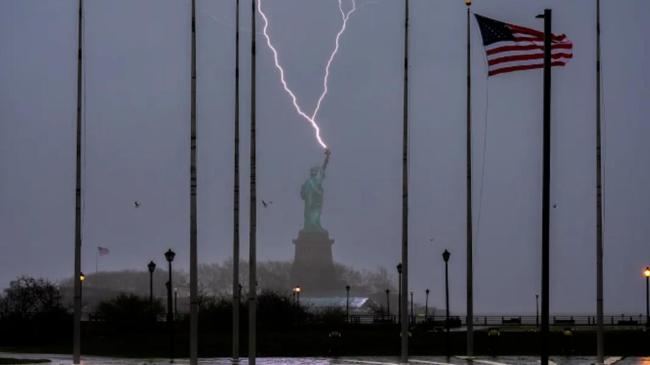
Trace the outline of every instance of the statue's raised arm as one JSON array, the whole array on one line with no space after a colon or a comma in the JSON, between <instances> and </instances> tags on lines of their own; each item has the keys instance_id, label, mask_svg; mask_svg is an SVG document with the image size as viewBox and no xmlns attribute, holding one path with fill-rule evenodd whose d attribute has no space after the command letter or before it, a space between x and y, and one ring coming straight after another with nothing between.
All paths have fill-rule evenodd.
<instances>
[{"instance_id":1,"label":"statue's raised arm","mask_svg":"<svg viewBox=\"0 0 650 365\"><path fill-rule=\"evenodd\" d=\"M325 149L325 158L321 168L321 173L324 174L326 169L329 162L329 157L330 159L331 152L329 149Z\"/></svg>"}]
</instances>

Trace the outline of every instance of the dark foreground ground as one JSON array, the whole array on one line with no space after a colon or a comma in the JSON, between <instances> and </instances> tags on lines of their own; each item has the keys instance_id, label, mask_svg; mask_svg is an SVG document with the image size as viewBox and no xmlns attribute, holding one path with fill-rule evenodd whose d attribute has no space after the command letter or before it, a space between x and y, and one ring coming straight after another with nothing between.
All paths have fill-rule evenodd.
<instances>
[{"instance_id":1,"label":"dark foreground ground","mask_svg":"<svg viewBox=\"0 0 650 365\"><path fill-rule=\"evenodd\" d=\"M52 362L48 359L24 359L9 357L0 357L0 364L9 364L13 365L24 364L32 364L48 363Z\"/></svg>"},{"instance_id":2,"label":"dark foreground ground","mask_svg":"<svg viewBox=\"0 0 650 365\"><path fill-rule=\"evenodd\" d=\"M399 328L395 325L343 325L335 326L309 326L278 329L262 328L258 330L257 343L258 356L316 357L321 356L394 356L399 354L400 339ZM147 328L107 328L99 323L82 323L82 350L83 354L129 357L169 357L171 349L169 331L163 322ZM537 355L539 351L539 333L533 328L494 329L480 328L475 332L475 354L487 356L510 355ZM71 335L67 329L61 331L56 335L34 333L30 340L9 336L0 329L0 351L43 353L72 353ZM595 355L596 331L580 328L576 329L554 328L551 333L551 354L565 356ZM617 329L606 332L605 341L607 355L628 356L650 356L650 332L640 329ZM447 336L443 330L416 328L411 331L409 353L413 355L447 355ZM199 334L199 357L226 357L231 355L231 331L205 332ZM174 332L173 351L175 357L188 357L189 330L180 324ZM449 334L449 354L462 356L465 352L465 331L455 330ZM241 334L241 354L247 354L247 332Z\"/></svg>"}]
</instances>

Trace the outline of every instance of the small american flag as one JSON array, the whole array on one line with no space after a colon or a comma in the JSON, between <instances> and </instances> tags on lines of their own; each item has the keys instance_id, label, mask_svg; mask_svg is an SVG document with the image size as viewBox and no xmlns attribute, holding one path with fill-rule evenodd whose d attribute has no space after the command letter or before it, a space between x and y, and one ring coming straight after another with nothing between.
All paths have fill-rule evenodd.
<instances>
[{"instance_id":1,"label":"small american flag","mask_svg":"<svg viewBox=\"0 0 650 365\"><path fill-rule=\"evenodd\" d=\"M524 27L506 23L475 14L482 36L488 63L488 77L509 72L543 68L544 64L544 33L539 31ZM551 50L552 54L551 66L564 66L573 56L572 50L573 44L564 34L558 35L553 34Z\"/></svg>"},{"instance_id":2,"label":"small american flag","mask_svg":"<svg viewBox=\"0 0 650 365\"><path fill-rule=\"evenodd\" d=\"M99 256L109 255L108 254L110 253L109 249L104 247L99 246L97 247Z\"/></svg>"}]
</instances>

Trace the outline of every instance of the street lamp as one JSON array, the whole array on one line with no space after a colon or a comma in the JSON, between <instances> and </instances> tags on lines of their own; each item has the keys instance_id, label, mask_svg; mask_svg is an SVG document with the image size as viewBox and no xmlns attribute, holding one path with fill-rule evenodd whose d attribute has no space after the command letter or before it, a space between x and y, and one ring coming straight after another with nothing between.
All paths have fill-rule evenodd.
<instances>
[{"instance_id":1,"label":"street lamp","mask_svg":"<svg viewBox=\"0 0 650 365\"><path fill-rule=\"evenodd\" d=\"M175 318L178 318L178 288L174 288L174 312Z\"/></svg>"},{"instance_id":2,"label":"street lamp","mask_svg":"<svg viewBox=\"0 0 650 365\"><path fill-rule=\"evenodd\" d=\"M346 290L346 317L348 324L350 320L350 311L349 307L350 295L350 286L348 285L347 284L345 288Z\"/></svg>"},{"instance_id":3,"label":"street lamp","mask_svg":"<svg viewBox=\"0 0 650 365\"><path fill-rule=\"evenodd\" d=\"M153 274L155 270L156 266L156 264L152 261L150 261L150 262L147 266L150 276L150 291L149 300L151 306L153 302Z\"/></svg>"},{"instance_id":4,"label":"street lamp","mask_svg":"<svg viewBox=\"0 0 650 365\"><path fill-rule=\"evenodd\" d=\"M429 289L426 289L425 292L426 297L425 302L425 321L427 320L428 314L428 299L430 291Z\"/></svg>"},{"instance_id":5,"label":"street lamp","mask_svg":"<svg viewBox=\"0 0 650 365\"><path fill-rule=\"evenodd\" d=\"M390 290L388 289L385 290L386 296L386 305L388 317L390 318L390 298L389 300Z\"/></svg>"},{"instance_id":6,"label":"street lamp","mask_svg":"<svg viewBox=\"0 0 650 365\"><path fill-rule=\"evenodd\" d=\"M172 261L174 260L175 254L170 248L164 255L168 263L168 282L166 283L167 295L167 321L168 325L170 346L169 345L170 353L170 359L173 359L174 355L174 348L173 350L174 342L173 318L172 287Z\"/></svg>"},{"instance_id":7,"label":"street lamp","mask_svg":"<svg viewBox=\"0 0 650 365\"><path fill-rule=\"evenodd\" d=\"M80 301L82 304L82 309L83 307L82 295L83 283L85 280L86 279L84 274L82 273L84 272L80 272L79 280L81 285L80 286Z\"/></svg>"},{"instance_id":8,"label":"street lamp","mask_svg":"<svg viewBox=\"0 0 650 365\"><path fill-rule=\"evenodd\" d=\"M401 319L402 321L401 314L402 316L401 310L401 306L402 280L402 262L398 263L396 267L398 274L399 279L398 282L398 312L397 316L398 320L398 324L401 324Z\"/></svg>"},{"instance_id":9,"label":"street lamp","mask_svg":"<svg viewBox=\"0 0 650 365\"><path fill-rule=\"evenodd\" d=\"M650 283L649 285L650 279L650 267L646 267L644 270L643 274L646 280L646 327L650 329Z\"/></svg>"},{"instance_id":10,"label":"street lamp","mask_svg":"<svg viewBox=\"0 0 650 365\"><path fill-rule=\"evenodd\" d=\"M535 294L536 300L536 327L539 327L539 294Z\"/></svg>"},{"instance_id":11,"label":"street lamp","mask_svg":"<svg viewBox=\"0 0 650 365\"><path fill-rule=\"evenodd\" d=\"M300 304L300 296L301 288L299 285L293 288L293 292L295 296L296 300L296 304L299 308Z\"/></svg>"},{"instance_id":12,"label":"street lamp","mask_svg":"<svg viewBox=\"0 0 650 365\"><path fill-rule=\"evenodd\" d=\"M415 322L414 311L413 296L414 294L412 290L410 293L411 304L410 309L410 320L413 325Z\"/></svg>"},{"instance_id":13,"label":"street lamp","mask_svg":"<svg viewBox=\"0 0 650 365\"><path fill-rule=\"evenodd\" d=\"M448 358L450 354L449 347L450 346L449 339L449 330L450 332L449 323L449 291L448 268L448 262L450 258L450 253L446 248L442 254L443 259L445 263L445 292L446 314L445 322L446 334L446 350Z\"/></svg>"}]
</instances>

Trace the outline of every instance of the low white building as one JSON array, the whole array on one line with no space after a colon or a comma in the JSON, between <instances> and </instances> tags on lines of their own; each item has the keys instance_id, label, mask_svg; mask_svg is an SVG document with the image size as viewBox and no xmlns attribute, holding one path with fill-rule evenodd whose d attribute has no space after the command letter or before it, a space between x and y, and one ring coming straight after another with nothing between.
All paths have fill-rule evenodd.
<instances>
[{"instance_id":1,"label":"low white building","mask_svg":"<svg viewBox=\"0 0 650 365\"><path fill-rule=\"evenodd\" d=\"M303 306L309 311L317 312L320 311L334 309L339 309L345 311L348 303L346 297L309 297L305 298L300 298L301 306ZM349 306L350 314L372 314L380 307L375 301L368 297L349 297Z\"/></svg>"}]
</instances>

